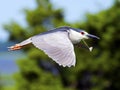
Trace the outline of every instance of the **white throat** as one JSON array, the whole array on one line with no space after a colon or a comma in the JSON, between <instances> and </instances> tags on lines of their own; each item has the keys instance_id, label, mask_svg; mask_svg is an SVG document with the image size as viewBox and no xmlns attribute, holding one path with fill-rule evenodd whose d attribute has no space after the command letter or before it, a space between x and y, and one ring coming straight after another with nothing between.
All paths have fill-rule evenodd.
<instances>
[{"instance_id":1,"label":"white throat","mask_svg":"<svg viewBox=\"0 0 120 90\"><path fill-rule=\"evenodd\" d=\"M82 35L80 33L70 29L69 32L69 38L73 44L79 43L81 39L83 39Z\"/></svg>"}]
</instances>

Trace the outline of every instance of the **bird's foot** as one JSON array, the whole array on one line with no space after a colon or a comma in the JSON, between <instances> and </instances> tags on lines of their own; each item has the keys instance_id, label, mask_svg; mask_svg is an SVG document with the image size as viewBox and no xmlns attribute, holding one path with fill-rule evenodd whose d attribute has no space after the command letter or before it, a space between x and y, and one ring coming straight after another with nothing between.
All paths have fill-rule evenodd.
<instances>
[{"instance_id":1,"label":"bird's foot","mask_svg":"<svg viewBox=\"0 0 120 90\"><path fill-rule=\"evenodd\" d=\"M22 46L18 44L16 44L13 46L8 47L8 49L9 51L18 50L22 48Z\"/></svg>"}]
</instances>

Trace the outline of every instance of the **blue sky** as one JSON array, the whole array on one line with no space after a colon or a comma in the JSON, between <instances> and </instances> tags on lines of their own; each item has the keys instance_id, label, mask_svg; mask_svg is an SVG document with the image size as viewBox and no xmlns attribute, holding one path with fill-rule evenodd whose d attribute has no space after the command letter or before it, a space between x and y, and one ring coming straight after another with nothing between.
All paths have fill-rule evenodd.
<instances>
[{"instance_id":1,"label":"blue sky","mask_svg":"<svg viewBox=\"0 0 120 90\"><path fill-rule=\"evenodd\" d=\"M52 3L56 9L59 8L63 8L65 12L64 11L65 19L66 21L71 22L79 21L83 20L84 17L85 19L85 13L96 13L100 11L101 10L109 8L112 4L113 4L114 0L73 0L75 1L71 0L51 0ZM22 25L24 26L26 25L25 21L25 17L23 11L24 8L34 9L36 6L35 0L23 0L25 1L21 0L1 0L0 3L0 41L6 41L9 35L6 31L2 28L3 24L9 23L11 21L16 21Z\"/></svg>"}]
</instances>

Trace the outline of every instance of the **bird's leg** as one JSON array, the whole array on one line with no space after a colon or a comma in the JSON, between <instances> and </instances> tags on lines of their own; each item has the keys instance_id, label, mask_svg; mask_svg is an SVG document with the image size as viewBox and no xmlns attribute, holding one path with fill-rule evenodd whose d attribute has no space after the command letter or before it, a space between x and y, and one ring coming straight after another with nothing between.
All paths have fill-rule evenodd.
<instances>
[{"instance_id":1,"label":"bird's leg","mask_svg":"<svg viewBox=\"0 0 120 90\"><path fill-rule=\"evenodd\" d=\"M18 50L22 48L23 47L19 44L14 44L16 45L8 47L9 49L7 50L13 51L14 50Z\"/></svg>"}]
</instances>

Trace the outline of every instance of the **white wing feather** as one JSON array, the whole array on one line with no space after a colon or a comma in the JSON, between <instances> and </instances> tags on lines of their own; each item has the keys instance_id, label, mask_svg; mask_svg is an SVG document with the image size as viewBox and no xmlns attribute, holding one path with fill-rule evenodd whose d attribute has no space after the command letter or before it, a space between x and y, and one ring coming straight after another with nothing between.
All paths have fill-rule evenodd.
<instances>
[{"instance_id":1,"label":"white wing feather","mask_svg":"<svg viewBox=\"0 0 120 90\"><path fill-rule=\"evenodd\" d=\"M74 50L73 44L71 42L68 37L68 33L66 32L58 32L60 31L52 33L47 34L39 35L32 37L32 43L38 48L42 50L51 58L60 65L65 66L63 67L67 66L69 67L73 65L74 66L75 66L76 60Z\"/></svg>"},{"instance_id":2,"label":"white wing feather","mask_svg":"<svg viewBox=\"0 0 120 90\"><path fill-rule=\"evenodd\" d=\"M21 46L22 46L32 43L32 42L31 38L29 38L25 40L18 44Z\"/></svg>"}]
</instances>

